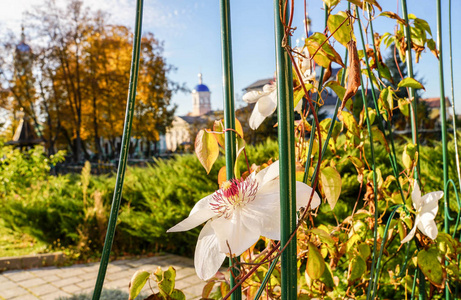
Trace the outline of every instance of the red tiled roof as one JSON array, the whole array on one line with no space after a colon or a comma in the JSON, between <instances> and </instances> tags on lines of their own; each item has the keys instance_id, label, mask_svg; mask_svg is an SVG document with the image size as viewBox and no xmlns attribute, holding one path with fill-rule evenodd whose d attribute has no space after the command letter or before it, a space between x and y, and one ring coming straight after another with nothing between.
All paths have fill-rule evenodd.
<instances>
[{"instance_id":1,"label":"red tiled roof","mask_svg":"<svg viewBox=\"0 0 461 300\"><path fill-rule=\"evenodd\" d=\"M425 98L420 99L420 101L425 103L428 107L432 109L436 108L440 108L440 97L434 97L430 98ZM449 97L445 97L445 102L447 107L451 107L451 103L448 98Z\"/></svg>"}]
</instances>

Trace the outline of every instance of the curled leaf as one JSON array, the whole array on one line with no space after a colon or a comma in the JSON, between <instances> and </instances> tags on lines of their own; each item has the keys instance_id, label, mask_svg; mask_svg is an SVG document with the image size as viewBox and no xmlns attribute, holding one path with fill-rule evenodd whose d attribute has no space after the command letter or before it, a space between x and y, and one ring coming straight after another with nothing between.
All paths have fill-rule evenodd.
<instances>
[{"instance_id":1,"label":"curled leaf","mask_svg":"<svg viewBox=\"0 0 461 300\"><path fill-rule=\"evenodd\" d=\"M142 270L138 270L132 277L129 286L129 300L135 299L141 291L144 286L149 278L150 277L150 273L146 271Z\"/></svg>"},{"instance_id":2,"label":"curled leaf","mask_svg":"<svg viewBox=\"0 0 461 300\"><path fill-rule=\"evenodd\" d=\"M347 88L341 105L340 112L344 108L346 103L348 99L355 95L361 83L361 79L360 62L358 55L356 44L355 40L351 40L347 45L348 50L350 55L349 58L349 73L348 77Z\"/></svg>"},{"instance_id":3,"label":"curled leaf","mask_svg":"<svg viewBox=\"0 0 461 300\"><path fill-rule=\"evenodd\" d=\"M204 167L208 175L215 161L217 160L219 153L218 143L216 139L213 134L206 131L206 130L201 129L197 135L195 142L195 152L199 160Z\"/></svg>"}]
</instances>

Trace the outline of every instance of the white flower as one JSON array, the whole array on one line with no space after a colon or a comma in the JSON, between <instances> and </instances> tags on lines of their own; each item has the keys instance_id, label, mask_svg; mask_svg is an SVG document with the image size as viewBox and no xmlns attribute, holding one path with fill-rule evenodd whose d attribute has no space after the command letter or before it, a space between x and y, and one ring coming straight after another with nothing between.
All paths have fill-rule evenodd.
<instances>
[{"instance_id":1,"label":"white flower","mask_svg":"<svg viewBox=\"0 0 461 300\"><path fill-rule=\"evenodd\" d=\"M411 240L414 236L417 228L425 235L433 240L437 237L438 231L436 224L434 220L436 215L438 211L438 200L442 198L444 193L442 191L432 192L425 195L421 197L421 192L418 184L416 180L415 181L412 196L413 205L416 211L416 215L414 224L413 228L410 232L400 243L405 243Z\"/></svg>"},{"instance_id":2,"label":"white flower","mask_svg":"<svg viewBox=\"0 0 461 300\"><path fill-rule=\"evenodd\" d=\"M250 103L256 103L249 121L250 127L254 130L256 130L264 120L264 119L272 114L276 110L277 104L277 89L275 83L270 83L272 84L267 84L263 87L263 91L251 91L245 94L242 98L245 102Z\"/></svg>"},{"instance_id":3,"label":"white flower","mask_svg":"<svg viewBox=\"0 0 461 300\"><path fill-rule=\"evenodd\" d=\"M197 202L187 218L168 230L167 232L187 231L208 220L199 236L195 252L194 263L197 274L202 280L207 280L213 277L231 251L232 255L238 256L258 241L261 236L280 241L280 204L279 165L278 160L258 173L254 172L244 180L234 180L224 183L219 190ZM297 209L307 205L312 189L302 182L296 182ZM315 209L320 203L320 198L315 192L310 206Z\"/></svg>"}]
</instances>

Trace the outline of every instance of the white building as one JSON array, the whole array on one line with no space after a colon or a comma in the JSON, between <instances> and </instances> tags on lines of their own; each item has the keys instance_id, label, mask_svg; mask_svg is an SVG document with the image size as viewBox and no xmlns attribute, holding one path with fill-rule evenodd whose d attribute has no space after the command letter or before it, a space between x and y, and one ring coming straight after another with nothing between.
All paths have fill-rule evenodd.
<instances>
[{"instance_id":1,"label":"white building","mask_svg":"<svg viewBox=\"0 0 461 300\"><path fill-rule=\"evenodd\" d=\"M181 150L185 150L191 147L194 141L196 133L201 129L206 127L207 123L216 119L215 114L211 109L211 101L210 97L211 93L209 89L202 81L202 73L198 74L199 80L198 85L195 86L191 94L192 98L193 109L192 112L184 116L175 116L171 126L167 131L165 135L160 137L160 152L176 152L180 146L183 146Z\"/></svg>"}]
</instances>

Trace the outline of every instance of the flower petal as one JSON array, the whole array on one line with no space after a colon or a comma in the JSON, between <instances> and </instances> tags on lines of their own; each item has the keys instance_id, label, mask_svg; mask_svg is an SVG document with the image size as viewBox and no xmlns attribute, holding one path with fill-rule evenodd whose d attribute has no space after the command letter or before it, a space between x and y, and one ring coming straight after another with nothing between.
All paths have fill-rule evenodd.
<instances>
[{"instance_id":1,"label":"flower petal","mask_svg":"<svg viewBox=\"0 0 461 300\"><path fill-rule=\"evenodd\" d=\"M214 231L210 223L212 222L207 222L200 233L196 247L194 259L194 263L197 275L203 280L208 280L214 276L221 266L226 256L225 254L219 251L219 243Z\"/></svg>"},{"instance_id":2,"label":"flower petal","mask_svg":"<svg viewBox=\"0 0 461 300\"><path fill-rule=\"evenodd\" d=\"M254 103L259 100L260 97L267 94L259 91L250 91L242 96L242 100L248 103Z\"/></svg>"},{"instance_id":3,"label":"flower petal","mask_svg":"<svg viewBox=\"0 0 461 300\"><path fill-rule=\"evenodd\" d=\"M442 191L438 191L436 192L432 192L425 195L421 198L422 206L421 213L430 213L435 216L437 214L438 210L438 201L443 197L444 193Z\"/></svg>"},{"instance_id":4,"label":"flower petal","mask_svg":"<svg viewBox=\"0 0 461 300\"><path fill-rule=\"evenodd\" d=\"M411 197L412 197L413 205L416 210L418 210L421 208L422 204L421 197L421 193L417 180L414 181L414 186L413 191Z\"/></svg>"},{"instance_id":5,"label":"flower petal","mask_svg":"<svg viewBox=\"0 0 461 300\"><path fill-rule=\"evenodd\" d=\"M420 217L418 214L415 219L415 221L414 225L412 229L409 233L401 242L401 244L403 244L411 240L414 236L416 231L417 225L420 221Z\"/></svg>"},{"instance_id":6,"label":"flower petal","mask_svg":"<svg viewBox=\"0 0 461 300\"><path fill-rule=\"evenodd\" d=\"M258 228L248 228L242 221L241 209L236 209L230 220L223 217L215 219L210 222L219 242L219 248L222 253L229 253L229 247L231 248L232 254L238 256L259 240L260 234Z\"/></svg>"},{"instance_id":7,"label":"flower petal","mask_svg":"<svg viewBox=\"0 0 461 300\"><path fill-rule=\"evenodd\" d=\"M275 91L267 95L263 96L258 100L257 104L254 109L258 109L261 114L262 115L266 117L271 116L269 115L273 114L276 109L277 105L276 93Z\"/></svg>"},{"instance_id":8,"label":"flower petal","mask_svg":"<svg viewBox=\"0 0 461 300\"><path fill-rule=\"evenodd\" d=\"M255 106L249 120L249 124L251 129L256 130L261 124L265 119L266 117L261 114L258 107L259 101L258 101Z\"/></svg>"},{"instance_id":9,"label":"flower petal","mask_svg":"<svg viewBox=\"0 0 461 300\"><path fill-rule=\"evenodd\" d=\"M257 193L255 198L252 202L248 203L242 211L242 222L244 222L247 227L259 229L261 235L274 240L280 240L280 187L279 180L275 179L269 184L264 185Z\"/></svg>"},{"instance_id":10,"label":"flower petal","mask_svg":"<svg viewBox=\"0 0 461 300\"><path fill-rule=\"evenodd\" d=\"M310 187L306 184L302 182L296 181L296 203L297 209L308 204L312 192L312 188ZM314 192L314 194L312 200L310 204L310 209L314 209L320 205L321 201L321 200L317 192Z\"/></svg>"},{"instance_id":11,"label":"flower petal","mask_svg":"<svg viewBox=\"0 0 461 300\"><path fill-rule=\"evenodd\" d=\"M262 170L256 174L255 179L256 179L258 183L260 188L267 183L276 178L279 176L279 161L275 161L270 165Z\"/></svg>"},{"instance_id":12,"label":"flower petal","mask_svg":"<svg viewBox=\"0 0 461 300\"><path fill-rule=\"evenodd\" d=\"M434 220L435 215L433 215L430 213L425 213L420 215L420 221L417 225L418 229L425 235L433 240L437 237L438 231L436 224Z\"/></svg>"},{"instance_id":13,"label":"flower petal","mask_svg":"<svg viewBox=\"0 0 461 300\"><path fill-rule=\"evenodd\" d=\"M209 201L212 198L213 194L198 201L192 209L189 216L185 219L171 228L166 231L169 232L175 232L186 231L191 229L203 223L212 217L216 216L216 213L212 211L209 205Z\"/></svg>"},{"instance_id":14,"label":"flower petal","mask_svg":"<svg viewBox=\"0 0 461 300\"><path fill-rule=\"evenodd\" d=\"M276 84L274 83L270 84L267 84L263 86L263 92L267 94L271 93L272 92L276 89Z\"/></svg>"}]
</instances>

